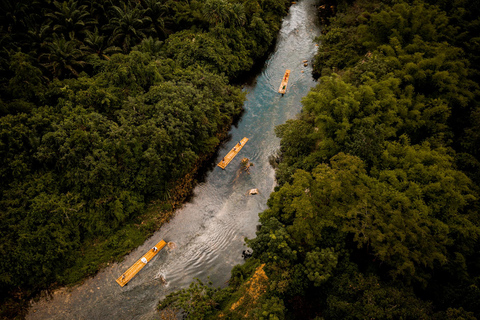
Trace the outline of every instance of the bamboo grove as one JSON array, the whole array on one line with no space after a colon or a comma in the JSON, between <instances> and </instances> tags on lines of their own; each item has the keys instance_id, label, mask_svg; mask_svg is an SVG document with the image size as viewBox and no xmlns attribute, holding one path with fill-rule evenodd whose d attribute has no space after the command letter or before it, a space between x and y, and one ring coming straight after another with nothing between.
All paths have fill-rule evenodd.
<instances>
[{"instance_id":1,"label":"bamboo grove","mask_svg":"<svg viewBox=\"0 0 480 320\"><path fill-rule=\"evenodd\" d=\"M164 211L171 209L168 200L177 183L201 165L201 160L212 155L234 119L241 111L245 95L232 83L249 72L255 63L262 60L274 42L282 18L287 12L289 2L269 0L184 0L117 0L101 1L1 0L0 16L0 290L3 302L9 296L21 297L54 284L74 283L97 271L101 264L120 257L143 241L150 231L137 220L152 201L164 201Z\"/></svg>"},{"instance_id":2,"label":"bamboo grove","mask_svg":"<svg viewBox=\"0 0 480 320\"><path fill-rule=\"evenodd\" d=\"M243 319L246 313L257 319L475 319L480 317L480 225L479 204L480 168L479 45L480 7L477 1L464 0L444 1L410 1L406 0L374 1L323 1L320 13L325 23L314 68L320 82L303 100L303 110L299 116L275 128L281 144L276 171L278 185L268 201L268 209L260 214L260 225L255 238L246 240L254 252L244 265L234 267L228 288L216 289L197 281L189 288L172 294L159 304L159 310L182 310L188 319L213 318ZM260 285L266 288L261 296L252 300L248 285L262 269L269 280Z\"/></svg>"}]
</instances>

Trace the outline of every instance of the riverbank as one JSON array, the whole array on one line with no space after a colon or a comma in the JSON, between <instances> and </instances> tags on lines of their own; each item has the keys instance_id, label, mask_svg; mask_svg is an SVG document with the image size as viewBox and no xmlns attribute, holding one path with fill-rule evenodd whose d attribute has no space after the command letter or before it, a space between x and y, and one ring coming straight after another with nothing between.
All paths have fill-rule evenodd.
<instances>
[{"instance_id":1,"label":"riverbank","mask_svg":"<svg viewBox=\"0 0 480 320\"><path fill-rule=\"evenodd\" d=\"M254 237L246 241L253 251L251 259L262 266L267 277L263 277L260 297L255 293L253 301L261 306L250 303L248 272L237 266L232 271L232 285L223 289L214 289L199 282L171 294L158 307L170 311L186 310L186 319L194 319L197 314L205 313L211 318L241 318L248 312L252 318L299 319L380 319L389 318L436 319L476 319L480 316L479 263L478 249L480 244L478 159L479 125L474 121L479 118L477 69L478 53L457 38L467 37L467 30L478 25L478 15L465 13L479 11L474 2L465 2L458 8L432 1L394 2L357 0L353 2L338 1L342 6L326 31L315 63L316 73L322 75L318 84L302 100L302 112L293 120L286 121L275 130L281 140L280 161L276 174L278 185L268 200L268 208L259 214L261 223ZM236 300L249 302L239 314L235 314Z\"/></svg>"},{"instance_id":2,"label":"riverbank","mask_svg":"<svg viewBox=\"0 0 480 320\"><path fill-rule=\"evenodd\" d=\"M198 176L203 174L216 151L205 154L199 153L196 162L191 166L191 170L182 178L172 183L173 187L165 192L165 199L161 200L150 201L147 208L144 213L130 221L126 220L124 212L112 214L114 209L97 214L97 216L104 216L113 215L111 221L99 221L102 223L90 223L82 227L78 233L90 228L94 229L92 233L101 234L100 236L87 236L86 239L81 236L76 235L82 243L80 247L78 244L78 239L65 250L60 250L65 256L79 247L80 256L71 258L64 265L64 255L58 258L59 262L52 265L58 266L71 264L70 266L60 274L54 271L50 271L48 279L56 279L56 282L52 283L47 291L46 295L62 285L75 286L81 284L85 279L94 275L100 270L114 261L119 261L127 254L142 243L167 221L171 218L175 211L188 199L195 185ZM96 81L91 78L83 76L81 85L72 80L67 80L56 88L50 89L49 95L53 93L54 99L50 96L51 101L55 101L70 98L75 96L75 103L79 103L80 90L92 90L84 96L91 97L91 91L98 90L96 83L89 88L87 82ZM26 300L38 294L38 291L31 291L24 289L16 292L12 291L12 299L4 302L0 311L0 316L11 317L25 316L25 308L28 307ZM122 83L122 92L125 96L125 101L129 94L141 92L141 86L148 86L159 80L147 79L148 80L140 85L129 82L129 84ZM104 99L100 99L102 104L101 111L110 108L106 113L111 117L115 109L119 107L119 101L112 98L118 92L115 92L112 96L108 96L113 91L106 94L108 98ZM229 119L230 123L225 127L215 136L216 145L212 145L209 139L208 144L208 150L217 150L219 145L224 142L228 135L232 119ZM277 30L279 26L275 26L275 20L277 19L278 11L274 14L268 14L268 25L263 25L264 30ZM96 200L95 205L102 205L109 204L115 200L111 195ZM138 60L139 54L134 58L125 56L117 60L119 66L123 66L126 60L131 59L127 64L134 60ZM117 154L115 159L120 168L125 170L122 161L124 160L121 154ZM146 74L137 71L125 78L131 77L139 79ZM104 232L102 231L94 230L103 226L115 225L109 230ZM125 208L136 201L139 197L133 197L135 201L120 203L120 208L123 204ZM90 160L90 154L82 155L74 156L78 159L86 158ZM258 38L258 46L263 41L271 41L268 37L262 39ZM85 105L91 108L92 100L85 99ZM139 67L133 63L127 66L134 69ZM50 159L52 166L56 166L56 159ZM222 28L215 27L215 33L223 31ZM147 77L158 77L158 74L150 73ZM84 215L78 220L82 222L86 220ZM74 146L71 151L76 152L79 149ZM270 44L266 43L265 48L272 48ZM118 73L112 72L113 77L118 77ZM45 262L44 269L51 269ZM260 10L260 6L251 12L252 14L256 10ZM140 50L147 50L146 47L140 47ZM87 186L79 189L88 190ZM255 22L259 23L261 22L258 18ZM145 69L152 67L144 65ZM75 116L73 111L69 116ZM158 52L148 52L154 54L158 54ZM223 64L220 68L227 68ZM175 53L170 52L173 58ZM167 61L166 64L171 64L171 61ZM184 155L179 152L179 157ZM246 62L242 66L249 65ZM65 120L61 118L57 122ZM93 183L98 187L99 183ZM76 262L70 262L74 258ZM36 261L33 265L39 265ZM262 9L268 10L267 6ZM174 48L174 43L170 45ZM185 79L191 75L186 75ZM172 81L172 76L168 80ZM87 89L85 89L85 84L87 84ZM78 211L78 207L73 209ZM63 106L58 106L63 108L67 109ZM61 197L61 191L58 191ZM145 58L144 54L141 59ZM84 204L77 205L80 207ZM38 273L36 276L41 277ZM128 79L120 79L123 81ZM133 123L137 121L135 118ZM67 208L67 211L72 208ZM75 183L71 182L70 185Z\"/></svg>"},{"instance_id":3,"label":"riverbank","mask_svg":"<svg viewBox=\"0 0 480 320\"><path fill-rule=\"evenodd\" d=\"M306 13L312 8L312 1L307 1L309 6L301 4L294 6L283 24L275 52L270 56L265 68L253 86L245 88L247 96L243 118L230 130L231 141L227 140L221 148L221 154L232 147L240 139L247 136L252 138L241 153L255 164L250 175L245 174L235 179L239 163L232 163L225 171L217 168L207 174L203 182L198 184L191 200L185 205L145 243L135 250L120 263L112 264L82 284L65 293L60 292L50 301L44 300L34 304L29 319L66 319L73 314L79 317L151 318L159 297L178 287L182 287L194 277L205 279L209 276L215 284L224 283L232 266L240 262L243 248L243 238L253 236L258 219L257 213L265 208L266 201L275 184L273 171L268 161L269 156L279 147L273 131L275 126L298 113L301 98L315 82L311 78L309 68L304 66L302 60L311 58L316 49L312 41L317 32ZM158 238L177 243L177 248L171 252L167 251L161 254L123 289L111 281L119 274ZM274 89L285 71L284 64L291 66L293 71L289 93L282 99ZM246 196L246 192L253 187L259 188L260 192L257 196ZM167 284L163 286L154 280L160 274L165 277ZM299 46L290 46L293 41Z\"/></svg>"},{"instance_id":4,"label":"riverbank","mask_svg":"<svg viewBox=\"0 0 480 320\"><path fill-rule=\"evenodd\" d=\"M228 135L231 128L241 117L242 111L223 129L216 136L219 142L213 147L213 152L206 154L201 154L189 173L182 178L171 184L174 186L167 192L168 198L163 200L159 199L151 201L144 212L133 220L107 237L94 238L85 242L80 251L75 264L66 270L63 284L53 283L47 289L40 291L19 290L12 292L11 297L3 300L0 309L0 319L22 319L27 315L31 300L52 296L54 292L64 287L71 288L80 285L106 267L113 263L121 261L126 255L143 243L157 230L171 219L175 213L191 196L196 185L208 171L215 167L213 160L218 153L219 147L229 139Z\"/></svg>"}]
</instances>

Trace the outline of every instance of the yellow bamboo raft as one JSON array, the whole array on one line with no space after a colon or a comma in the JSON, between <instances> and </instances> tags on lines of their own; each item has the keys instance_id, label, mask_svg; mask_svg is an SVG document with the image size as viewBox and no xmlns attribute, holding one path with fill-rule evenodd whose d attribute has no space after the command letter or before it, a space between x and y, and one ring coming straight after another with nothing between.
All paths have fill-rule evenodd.
<instances>
[{"instance_id":1,"label":"yellow bamboo raft","mask_svg":"<svg viewBox=\"0 0 480 320\"><path fill-rule=\"evenodd\" d=\"M290 74L290 70L288 69L287 69L282 80L280 87L278 92L282 94L285 94Z\"/></svg>"},{"instance_id":2,"label":"yellow bamboo raft","mask_svg":"<svg viewBox=\"0 0 480 320\"><path fill-rule=\"evenodd\" d=\"M223 169L229 164L243 147L249 139L246 137L245 137L239 142L241 143L237 143L230 151L218 164L219 167Z\"/></svg>"},{"instance_id":3,"label":"yellow bamboo raft","mask_svg":"<svg viewBox=\"0 0 480 320\"><path fill-rule=\"evenodd\" d=\"M122 287L126 285L149 261L154 258L167 243L163 240L162 240L146 253L115 281ZM157 250L154 250L156 246Z\"/></svg>"}]
</instances>

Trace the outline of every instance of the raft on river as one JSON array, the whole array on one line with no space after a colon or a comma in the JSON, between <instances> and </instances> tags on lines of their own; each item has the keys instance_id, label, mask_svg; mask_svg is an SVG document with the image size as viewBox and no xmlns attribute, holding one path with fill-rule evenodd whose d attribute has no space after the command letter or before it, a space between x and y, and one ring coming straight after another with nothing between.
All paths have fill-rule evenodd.
<instances>
[{"instance_id":1,"label":"raft on river","mask_svg":"<svg viewBox=\"0 0 480 320\"><path fill-rule=\"evenodd\" d=\"M166 244L165 240L162 240L146 253L115 281L122 287L126 285L148 262L155 257Z\"/></svg>"},{"instance_id":2,"label":"raft on river","mask_svg":"<svg viewBox=\"0 0 480 320\"><path fill-rule=\"evenodd\" d=\"M249 139L246 137L244 137L240 142L236 144L226 156L217 164L220 168L225 169L225 168L233 159L243 147Z\"/></svg>"},{"instance_id":3,"label":"raft on river","mask_svg":"<svg viewBox=\"0 0 480 320\"><path fill-rule=\"evenodd\" d=\"M288 69L287 69L282 80L280 87L278 92L282 94L282 95L286 93L286 89L288 82L290 74L290 70Z\"/></svg>"}]
</instances>

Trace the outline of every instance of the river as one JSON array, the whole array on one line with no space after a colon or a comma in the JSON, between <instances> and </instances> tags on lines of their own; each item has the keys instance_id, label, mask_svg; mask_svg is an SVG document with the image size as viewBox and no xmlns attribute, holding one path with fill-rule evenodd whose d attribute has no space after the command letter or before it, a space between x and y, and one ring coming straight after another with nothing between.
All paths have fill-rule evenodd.
<instances>
[{"instance_id":1,"label":"river","mask_svg":"<svg viewBox=\"0 0 480 320\"><path fill-rule=\"evenodd\" d=\"M269 157L279 149L279 140L274 133L274 127L299 114L301 107L301 100L316 83L312 77L310 62L316 51L314 39L320 32L315 6L315 0L303 0L291 6L289 13L283 20L274 51L267 60L261 72L252 84L244 87L248 97L244 105L245 111L237 125L230 131L231 139L221 147L216 163L244 136L250 139L235 159L223 170L216 166L208 173L204 180L195 187L192 199L176 212L174 217L142 245L127 255L121 263L111 264L93 277L76 287L56 290L51 297L44 297L32 304L26 319L159 319L156 309L157 302L172 291L187 287L196 278L212 281L215 286L223 286L230 277L230 272L234 265L242 263L242 252L245 248L244 237L254 238L259 214L267 208L266 203L275 186L274 171L269 162ZM174 242L177 246L174 250L164 249L151 261L123 289L114 281L160 239ZM277 91L286 68L291 70L287 91L283 98ZM239 173L240 162L243 157L249 158L254 164L249 173ZM252 196L246 195L250 188L258 188L260 193ZM166 278L166 285L158 280L160 274ZM309 65L305 68L303 60L309 60Z\"/></svg>"}]
</instances>

